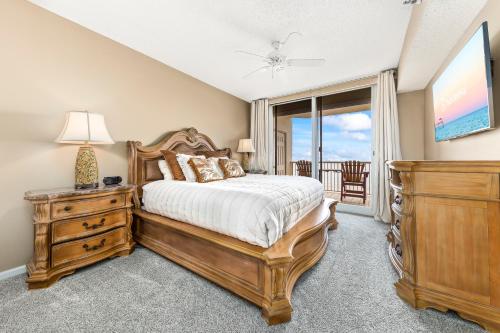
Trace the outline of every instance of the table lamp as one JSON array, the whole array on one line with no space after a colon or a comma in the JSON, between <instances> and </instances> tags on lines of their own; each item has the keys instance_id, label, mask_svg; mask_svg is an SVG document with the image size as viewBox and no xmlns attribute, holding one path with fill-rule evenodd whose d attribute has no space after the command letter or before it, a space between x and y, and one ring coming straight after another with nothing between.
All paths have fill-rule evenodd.
<instances>
[{"instance_id":1,"label":"table lamp","mask_svg":"<svg viewBox=\"0 0 500 333\"><path fill-rule=\"evenodd\" d=\"M254 153L255 151L252 140L250 139L240 139L237 151L238 152L243 154L242 166L245 171L249 171L249 153Z\"/></svg>"},{"instance_id":2,"label":"table lamp","mask_svg":"<svg viewBox=\"0 0 500 333\"><path fill-rule=\"evenodd\" d=\"M66 113L66 120L65 125L56 142L61 143L77 144L81 145L78 151L75 168L75 189L81 189L98 188L98 173L97 160L91 145L100 144L115 144L106 127L103 115L86 111L71 111Z\"/></svg>"}]
</instances>

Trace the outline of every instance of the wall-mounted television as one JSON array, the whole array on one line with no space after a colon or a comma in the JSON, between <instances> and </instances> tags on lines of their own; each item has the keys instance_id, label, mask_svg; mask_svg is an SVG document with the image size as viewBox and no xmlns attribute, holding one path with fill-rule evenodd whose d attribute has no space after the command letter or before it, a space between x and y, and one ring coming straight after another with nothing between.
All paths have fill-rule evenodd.
<instances>
[{"instance_id":1,"label":"wall-mounted television","mask_svg":"<svg viewBox=\"0 0 500 333\"><path fill-rule=\"evenodd\" d=\"M435 82L432 87L435 119L435 138L437 142L461 137L494 128L491 58L487 22L484 22Z\"/></svg>"}]
</instances>

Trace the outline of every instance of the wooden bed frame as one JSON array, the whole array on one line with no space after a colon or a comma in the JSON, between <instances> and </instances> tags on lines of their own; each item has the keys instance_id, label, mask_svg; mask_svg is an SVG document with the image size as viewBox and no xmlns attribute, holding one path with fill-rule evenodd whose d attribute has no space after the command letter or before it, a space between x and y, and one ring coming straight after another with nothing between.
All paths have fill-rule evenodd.
<instances>
[{"instance_id":1,"label":"wooden bed frame","mask_svg":"<svg viewBox=\"0 0 500 333\"><path fill-rule=\"evenodd\" d=\"M293 287L300 275L314 265L325 253L328 241L328 229L334 229L338 226L334 215L337 201L326 199L316 208L307 215L270 248L266 249L205 229L158 215L149 213L141 209L142 186L152 181L164 179L156 162L163 157L160 151L166 149L189 154L202 150L218 150L210 138L193 128L184 130L169 133L157 143L150 146L142 146L140 142L128 141L129 183L137 185L136 204L134 211L134 238L141 245L175 262L246 299L262 308L262 314L269 325L281 323L291 320L291 295Z\"/></svg>"}]
</instances>

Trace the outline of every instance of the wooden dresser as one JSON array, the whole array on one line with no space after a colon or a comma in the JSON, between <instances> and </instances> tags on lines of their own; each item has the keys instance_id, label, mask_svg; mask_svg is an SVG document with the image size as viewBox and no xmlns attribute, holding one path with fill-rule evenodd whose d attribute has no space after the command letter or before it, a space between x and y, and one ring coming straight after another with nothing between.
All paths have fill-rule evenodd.
<instances>
[{"instance_id":1,"label":"wooden dresser","mask_svg":"<svg viewBox=\"0 0 500 333\"><path fill-rule=\"evenodd\" d=\"M400 277L395 287L399 296L417 309L431 307L443 311L454 310L463 318L476 322L491 332L500 332L500 162L486 161L392 161L387 163L391 171L392 205L393 218L388 236L389 244L389 256Z\"/></svg>"},{"instance_id":2,"label":"wooden dresser","mask_svg":"<svg viewBox=\"0 0 500 333\"><path fill-rule=\"evenodd\" d=\"M101 187L96 189L82 190L67 188L42 191L30 191L25 193L25 199L31 201L34 206L34 252L32 260L27 266L28 277L27 281L29 289L48 287L63 276L73 273L76 269L113 256L121 256L130 254L134 248L134 243L131 232L132 214L132 203L135 187L131 185L121 185L113 187Z\"/></svg>"}]
</instances>

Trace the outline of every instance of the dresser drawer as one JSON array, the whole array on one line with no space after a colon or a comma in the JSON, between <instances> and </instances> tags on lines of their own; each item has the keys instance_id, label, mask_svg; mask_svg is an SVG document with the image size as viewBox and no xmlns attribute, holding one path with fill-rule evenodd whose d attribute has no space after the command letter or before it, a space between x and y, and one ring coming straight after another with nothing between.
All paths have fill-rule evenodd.
<instances>
[{"instance_id":1,"label":"dresser drawer","mask_svg":"<svg viewBox=\"0 0 500 333\"><path fill-rule=\"evenodd\" d=\"M52 218L56 219L69 217L98 212L115 208L124 207L126 201L125 194L117 194L113 195L105 196L95 198L54 202L51 206L51 210Z\"/></svg>"},{"instance_id":2,"label":"dresser drawer","mask_svg":"<svg viewBox=\"0 0 500 333\"><path fill-rule=\"evenodd\" d=\"M52 224L52 242L57 243L64 241L90 236L120 226L126 225L127 213L125 209L121 209L112 212L95 215L87 217L68 220L57 221Z\"/></svg>"},{"instance_id":3,"label":"dresser drawer","mask_svg":"<svg viewBox=\"0 0 500 333\"><path fill-rule=\"evenodd\" d=\"M415 191L418 193L452 196L473 197L485 199L497 199L500 197L499 192L499 179L498 174L478 173L463 173L441 172L415 172Z\"/></svg>"},{"instance_id":4,"label":"dresser drawer","mask_svg":"<svg viewBox=\"0 0 500 333\"><path fill-rule=\"evenodd\" d=\"M95 236L79 240L72 241L52 246L52 251L51 255L52 263L52 267L55 267L61 264L68 262L93 256L110 249L118 245L124 244L126 241L126 229L123 227Z\"/></svg>"}]
</instances>

